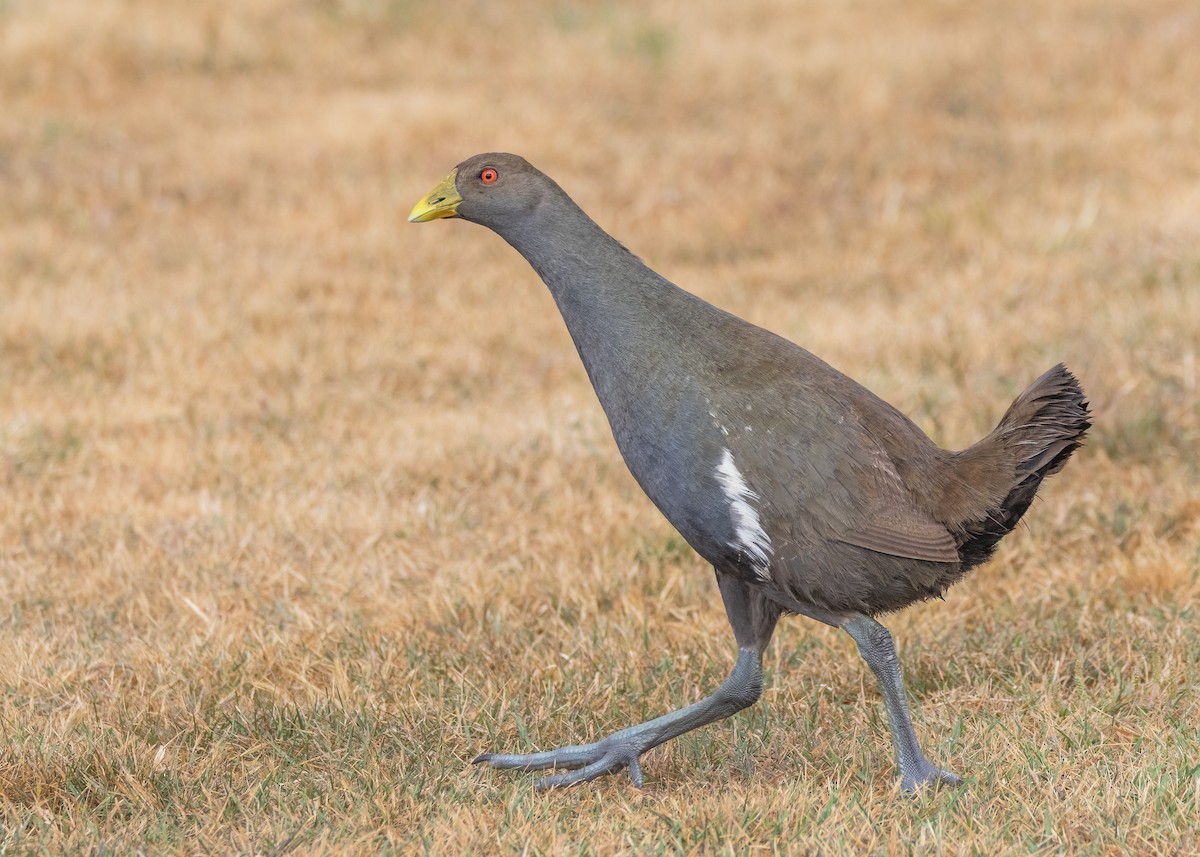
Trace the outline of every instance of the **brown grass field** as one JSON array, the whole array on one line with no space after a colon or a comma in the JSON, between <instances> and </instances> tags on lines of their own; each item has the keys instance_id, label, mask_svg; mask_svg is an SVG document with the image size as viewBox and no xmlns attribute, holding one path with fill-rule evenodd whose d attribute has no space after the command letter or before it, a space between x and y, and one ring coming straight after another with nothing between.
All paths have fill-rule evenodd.
<instances>
[{"instance_id":1,"label":"brown grass field","mask_svg":"<svg viewBox=\"0 0 1200 857\"><path fill-rule=\"evenodd\" d=\"M400 0L0 0L0 854L394 853L469 854L1196 854L1200 820L1200 7L1192 0L813 2L423 2ZM464 156L492 149L519 151L552 175L603 225L673 281L810 349L912 415L939 443L958 448L983 435L1027 382L1061 359L1080 376L1096 411L1092 436L989 564L939 600L890 618L929 755L967 777L965 788L902 796L877 688L847 635L800 618L783 621L768 655L765 699L747 712L648 753L641 792L622 774L564 792L535 793L531 776L470 767L481 750L525 751L585 740L698 699L725 677L736 653L710 570L682 543L629 477L551 298L524 261L492 234L465 223L406 224L408 209Z\"/></svg>"}]
</instances>

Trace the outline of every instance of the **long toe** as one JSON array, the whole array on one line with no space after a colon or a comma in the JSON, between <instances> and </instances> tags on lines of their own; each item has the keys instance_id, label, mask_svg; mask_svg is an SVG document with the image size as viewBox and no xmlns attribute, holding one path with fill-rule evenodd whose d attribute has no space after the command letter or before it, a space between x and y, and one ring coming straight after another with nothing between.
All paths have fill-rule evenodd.
<instances>
[{"instance_id":1,"label":"long toe","mask_svg":"<svg viewBox=\"0 0 1200 857\"><path fill-rule=\"evenodd\" d=\"M947 770L942 769L938 771L937 779L940 784L953 787L958 787L963 785L963 779L952 772Z\"/></svg>"},{"instance_id":2,"label":"long toe","mask_svg":"<svg viewBox=\"0 0 1200 857\"><path fill-rule=\"evenodd\" d=\"M570 746L528 755L483 753L472 760L472 764L488 764L497 768L527 771L561 769L567 772L546 777L537 783L538 789L550 789L593 780L601 775L627 768L634 786L642 788L643 780L638 757L645 750L634 742L616 741L610 738L588 745Z\"/></svg>"},{"instance_id":3,"label":"long toe","mask_svg":"<svg viewBox=\"0 0 1200 857\"><path fill-rule=\"evenodd\" d=\"M471 764L488 764L496 768L529 771L557 768L566 769L580 768L596 762L603 754L597 750L597 745L572 746L531 754L504 754L484 753L474 758Z\"/></svg>"},{"instance_id":4,"label":"long toe","mask_svg":"<svg viewBox=\"0 0 1200 857\"><path fill-rule=\"evenodd\" d=\"M928 765L918 772L914 773L905 773L902 777L902 788L906 793L914 794L930 786L946 786L957 787L963 784L962 778L950 771L938 768L932 765Z\"/></svg>"},{"instance_id":5,"label":"long toe","mask_svg":"<svg viewBox=\"0 0 1200 857\"><path fill-rule=\"evenodd\" d=\"M573 771L546 777L537 782L536 787L540 790L546 790L568 786L589 781L616 770L622 765L607 759L602 759L594 763Z\"/></svg>"}]
</instances>

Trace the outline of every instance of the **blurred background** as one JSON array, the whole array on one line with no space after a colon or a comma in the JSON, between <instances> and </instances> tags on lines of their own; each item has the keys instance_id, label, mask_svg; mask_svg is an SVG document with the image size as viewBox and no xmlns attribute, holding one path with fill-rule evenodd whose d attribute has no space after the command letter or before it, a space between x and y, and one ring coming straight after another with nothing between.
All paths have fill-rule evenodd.
<instances>
[{"instance_id":1,"label":"blurred background","mask_svg":"<svg viewBox=\"0 0 1200 857\"><path fill-rule=\"evenodd\" d=\"M839 842L866 852L890 841L837 800L821 841L802 825L842 789L938 847L1067 847L1083 829L1096 847L1168 844L1186 815L1144 795L1195 808L1195 608L1200 560L1200 147L1200 6L1184 0L1018 2L410 2L406 0L0 0L0 803L6 847L79 848L97 836L134 848L469 848L672 847L656 818L729 822L691 845ZM523 260L490 232L456 221L407 225L409 208L466 156L492 150L519 152L555 179L605 228L672 281L815 352L909 414L941 444L960 449L989 430L1018 391L1060 359L1079 375L1097 413L1090 443L1054 481L997 559L946 597L893 620L932 754L989 779L971 792L982 827L961 827L951 806L923 823L890 796L891 766L876 696L844 640L807 622L789 621L776 638L766 707L746 721L735 766L724 726L654 757L650 797L634 796L620 778L577 794L576 816L555 820L561 804L528 803L525 779L462 768L473 753L580 741L696 698L725 674L733 647L711 578L628 477L551 298Z\"/></svg>"}]
</instances>

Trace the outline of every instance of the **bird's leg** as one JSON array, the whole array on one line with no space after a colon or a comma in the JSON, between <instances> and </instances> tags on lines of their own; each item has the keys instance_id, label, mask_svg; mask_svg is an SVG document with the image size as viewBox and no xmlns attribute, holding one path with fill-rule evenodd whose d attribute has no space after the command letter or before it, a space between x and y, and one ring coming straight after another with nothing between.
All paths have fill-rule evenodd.
<instances>
[{"instance_id":1,"label":"bird's leg","mask_svg":"<svg viewBox=\"0 0 1200 857\"><path fill-rule=\"evenodd\" d=\"M958 776L931 763L921 750L913 726L906 697L902 674L891 635L883 625L866 615L856 614L840 625L855 639L860 653L877 678L885 706L903 789L911 793L929 783L959 785L963 782Z\"/></svg>"},{"instance_id":2,"label":"bird's leg","mask_svg":"<svg viewBox=\"0 0 1200 857\"><path fill-rule=\"evenodd\" d=\"M643 782L639 759L646 751L686 732L732 715L754 703L762 693L761 652L770 638L778 612L761 603L755 603L753 593L741 582L717 575L729 617L739 644L739 655L733 671L717 690L705 699L663 716L616 732L597 742L525 755L514 755L485 753L475 758L472 763L486 763L495 767L521 770L568 769L568 772L543 778L537 784L539 788L554 788L592 780L604 774L627 768L634 785L640 788Z\"/></svg>"},{"instance_id":3,"label":"bird's leg","mask_svg":"<svg viewBox=\"0 0 1200 857\"><path fill-rule=\"evenodd\" d=\"M483 754L474 759L473 763L488 763L495 767L528 771L552 768L575 769L565 773L546 777L538 782L538 788L551 788L583 782L628 767L633 784L639 788L644 784L638 759L646 751L688 731L729 716L750 705L760 697L762 687L760 653L743 649L731 674L715 692L701 701L644 723L615 732L598 742L525 755Z\"/></svg>"}]
</instances>

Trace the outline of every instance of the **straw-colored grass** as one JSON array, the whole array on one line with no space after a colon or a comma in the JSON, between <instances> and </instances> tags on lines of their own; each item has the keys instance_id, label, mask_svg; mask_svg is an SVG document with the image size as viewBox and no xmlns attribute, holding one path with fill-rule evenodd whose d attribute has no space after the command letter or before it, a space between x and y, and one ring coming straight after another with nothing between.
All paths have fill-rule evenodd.
<instances>
[{"instance_id":1,"label":"straw-colored grass","mask_svg":"<svg viewBox=\"0 0 1200 857\"><path fill-rule=\"evenodd\" d=\"M1195 853L1200 801L1200 491L1200 9L1190 0L955 2L406 2L402 0L6 0L0 3L0 853L304 853ZM554 176L601 223L676 283L804 345L904 409L946 446L963 446L985 433L1024 384L1061 359L1079 375L1096 409L1092 440L1054 480L996 558L939 601L891 618L929 754L968 778L964 789L901 796L879 697L848 636L805 620L785 620L770 647L764 700L748 712L649 753L642 792L622 774L565 792L534 793L530 776L467 766L483 750L522 751L588 739L697 699L725 676L735 652L711 574L642 496L625 470L551 299L524 262L494 235L464 223L405 224L410 206L464 156L491 149L519 151Z\"/></svg>"}]
</instances>

